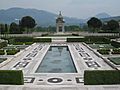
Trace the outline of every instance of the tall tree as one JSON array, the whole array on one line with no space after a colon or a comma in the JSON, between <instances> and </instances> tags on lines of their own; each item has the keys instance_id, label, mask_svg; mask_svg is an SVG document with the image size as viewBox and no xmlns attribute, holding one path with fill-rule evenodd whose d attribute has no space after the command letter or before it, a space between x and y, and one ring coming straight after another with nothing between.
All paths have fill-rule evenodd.
<instances>
[{"instance_id":1,"label":"tall tree","mask_svg":"<svg viewBox=\"0 0 120 90\"><path fill-rule=\"evenodd\" d=\"M88 23L88 27L94 30L99 29L102 25L101 19L100 21L98 18L92 17L89 21L88 19L87 25Z\"/></svg>"},{"instance_id":2,"label":"tall tree","mask_svg":"<svg viewBox=\"0 0 120 90\"><path fill-rule=\"evenodd\" d=\"M9 33L10 32L12 34L21 34L22 32L20 30L19 25L18 25L14 22L13 21L10 25Z\"/></svg>"},{"instance_id":3,"label":"tall tree","mask_svg":"<svg viewBox=\"0 0 120 90\"><path fill-rule=\"evenodd\" d=\"M25 28L28 30L29 29L31 29L35 27L36 25L36 21L30 16L26 16L22 18L20 22L20 27ZM28 31L27 30L27 32L28 32Z\"/></svg>"},{"instance_id":4,"label":"tall tree","mask_svg":"<svg viewBox=\"0 0 120 90\"><path fill-rule=\"evenodd\" d=\"M107 22L107 25L110 31L111 30L112 31L113 30L117 30L120 26L119 27L119 22L118 22L114 20L111 20Z\"/></svg>"},{"instance_id":5,"label":"tall tree","mask_svg":"<svg viewBox=\"0 0 120 90\"><path fill-rule=\"evenodd\" d=\"M0 34L4 34L4 28L5 30L4 25L4 24L0 24Z\"/></svg>"}]
</instances>

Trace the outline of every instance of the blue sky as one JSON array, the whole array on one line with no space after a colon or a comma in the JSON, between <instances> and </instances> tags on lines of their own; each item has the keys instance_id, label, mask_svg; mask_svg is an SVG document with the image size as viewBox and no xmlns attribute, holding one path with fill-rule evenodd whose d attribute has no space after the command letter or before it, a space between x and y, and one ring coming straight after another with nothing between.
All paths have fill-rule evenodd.
<instances>
[{"instance_id":1,"label":"blue sky","mask_svg":"<svg viewBox=\"0 0 120 90\"><path fill-rule=\"evenodd\" d=\"M0 3L0 9L5 9L15 7L29 8L33 8L41 10L45 10L50 12L57 13L60 11L62 11L64 16L74 17L81 18L88 18L88 17L96 15L96 14L105 12L113 16L117 16L120 15L120 0L1 0Z\"/></svg>"}]
</instances>

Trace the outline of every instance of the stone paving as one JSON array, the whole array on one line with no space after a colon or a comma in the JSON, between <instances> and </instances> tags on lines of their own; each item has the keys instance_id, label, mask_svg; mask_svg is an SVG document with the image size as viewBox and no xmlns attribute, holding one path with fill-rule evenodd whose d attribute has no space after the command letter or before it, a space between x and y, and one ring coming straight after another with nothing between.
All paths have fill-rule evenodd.
<instances>
[{"instance_id":1,"label":"stone paving","mask_svg":"<svg viewBox=\"0 0 120 90\"><path fill-rule=\"evenodd\" d=\"M4 66L0 68L0 70L23 70L24 75L24 79L25 85L19 86L6 86L2 85L0 86L0 90L97 90L95 89L102 90L120 90L120 85L106 86L88 86L84 85L83 74L84 76L84 70L112 70L113 68L106 63L105 63L103 59L97 56L83 44L81 43L66 43L62 44L58 43L34 43L34 44L30 46L25 49L20 53L12 58L11 62L8 63ZM39 73L35 73L35 72L45 55L51 45L54 46L58 45L61 46L68 46L75 65L77 70L77 73Z\"/></svg>"}]
</instances>

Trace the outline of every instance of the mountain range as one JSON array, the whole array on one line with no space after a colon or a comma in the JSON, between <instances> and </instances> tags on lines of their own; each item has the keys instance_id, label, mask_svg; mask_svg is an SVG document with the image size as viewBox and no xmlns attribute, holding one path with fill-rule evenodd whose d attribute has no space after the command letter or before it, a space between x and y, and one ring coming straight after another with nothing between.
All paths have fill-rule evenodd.
<instances>
[{"instance_id":1,"label":"mountain range","mask_svg":"<svg viewBox=\"0 0 120 90\"><path fill-rule=\"evenodd\" d=\"M16 8L12 8L4 10L5 9L0 10L0 23L4 23L11 24L9 23L14 22L18 23L18 19L19 21L22 17L27 16L31 16L36 20L37 24L37 25L44 26L48 26L52 25L50 26L55 26L56 21L54 20L56 19L58 15L44 10L30 9L19 8L15 7ZM67 26L68 25L80 25L81 23L85 23L86 21L85 19L81 19L70 17L64 16L64 18ZM94 17L101 18L103 19L101 20L105 20L102 18L106 18L104 19L108 20L106 19L111 17L109 14L105 13L99 13L101 14L98 14Z\"/></svg>"}]
</instances>

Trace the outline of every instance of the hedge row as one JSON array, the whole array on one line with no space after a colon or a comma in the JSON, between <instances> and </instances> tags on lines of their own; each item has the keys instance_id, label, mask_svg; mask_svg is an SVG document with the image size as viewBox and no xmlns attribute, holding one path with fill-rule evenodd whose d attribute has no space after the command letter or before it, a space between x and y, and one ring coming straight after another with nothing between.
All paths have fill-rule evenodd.
<instances>
[{"instance_id":1,"label":"hedge row","mask_svg":"<svg viewBox=\"0 0 120 90\"><path fill-rule=\"evenodd\" d=\"M116 70L106 70L98 71L100 70L95 70L93 71L85 71L84 74L84 84L87 85L109 85L116 84L120 84L120 71Z\"/></svg>"},{"instance_id":2,"label":"hedge row","mask_svg":"<svg viewBox=\"0 0 120 90\"><path fill-rule=\"evenodd\" d=\"M14 50L6 50L8 56L9 55L14 55L20 51L21 50L17 50L13 49Z\"/></svg>"},{"instance_id":3,"label":"hedge row","mask_svg":"<svg viewBox=\"0 0 120 90\"><path fill-rule=\"evenodd\" d=\"M113 49L112 54L120 54L120 49Z\"/></svg>"},{"instance_id":4,"label":"hedge row","mask_svg":"<svg viewBox=\"0 0 120 90\"><path fill-rule=\"evenodd\" d=\"M111 49L101 49L97 50L100 54L109 54L110 50Z\"/></svg>"},{"instance_id":5,"label":"hedge row","mask_svg":"<svg viewBox=\"0 0 120 90\"><path fill-rule=\"evenodd\" d=\"M0 45L0 49L7 46L7 42L1 42Z\"/></svg>"},{"instance_id":6,"label":"hedge row","mask_svg":"<svg viewBox=\"0 0 120 90\"><path fill-rule=\"evenodd\" d=\"M50 38L35 38L34 37L33 42L51 42L53 40Z\"/></svg>"},{"instance_id":7,"label":"hedge row","mask_svg":"<svg viewBox=\"0 0 120 90\"><path fill-rule=\"evenodd\" d=\"M67 38L67 42L80 42L91 43L102 44L106 44L110 43L110 39L106 37L102 37L98 36L100 37L96 36L87 36L83 38Z\"/></svg>"},{"instance_id":8,"label":"hedge row","mask_svg":"<svg viewBox=\"0 0 120 90\"><path fill-rule=\"evenodd\" d=\"M29 45L35 42L51 42L51 38L40 38L26 37L18 37L14 38L9 38L8 41L9 39L9 44L19 45L23 45L24 44Z\"/></svg>"},{"instance_id":9,"label":"hedge row","mask_svg":"<svg viewBox=\"0 0 120 90\"><path fill-rule=\"evenodd\" d=\"M0 50L0 55L4 55L5 54L4 50Z\"/></svg>"},{"instance_id":10,"label":"hedge row","mask_svg":"<svg viewBox=\"0 0 120 90\"><path fill-rule=\"evenodd\" d=\"M86 38L67 38L67 42L84 42L84 39Z\"/></svg>"},{"instance_id":11,"label":"hedge row","mask_svg":"<svg viewBox=\"0 0 120 90\"><path fill-rule=\"evenodd\" d=\"M23 85L24 84L23 73L22 71L8 70L0 70L0 84L9 85Z\"/></svg>"},{"instance_id":12,"label":"hedge row","mask_svg":"<svg viewBox=\"0 0 120 90\"><path fill-rule=\"evenodd\" d=\"M115 41L111 41L111 45L117 48L120 48L120 43Z\"/></svg>"}]
</instances>

